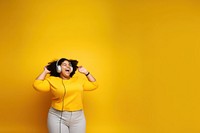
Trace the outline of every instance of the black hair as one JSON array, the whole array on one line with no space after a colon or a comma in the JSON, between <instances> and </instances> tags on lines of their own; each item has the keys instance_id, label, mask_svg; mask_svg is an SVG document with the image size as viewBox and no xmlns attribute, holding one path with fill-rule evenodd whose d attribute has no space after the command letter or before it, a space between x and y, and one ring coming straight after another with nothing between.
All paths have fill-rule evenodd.
<instances>
[{"instance_id":1,"label":"black hair","mask_svg":"<svg viewBox=\"0 0 200 133\"><path fill-rule=\"evenodd\" d=\"M78 65L77 67L78 61L76 60L70 59L62 58L58 60L54 60L48 63L47 68L50 72L50 76L60 77L60 73L57 72L56 67L56 62L57 64L57 65L61 65L64 61L69 61L71 64L73 68L73 70L70 74L70 77L72 77L75 73L78 67Z\"/></svg>"}]
</instances>

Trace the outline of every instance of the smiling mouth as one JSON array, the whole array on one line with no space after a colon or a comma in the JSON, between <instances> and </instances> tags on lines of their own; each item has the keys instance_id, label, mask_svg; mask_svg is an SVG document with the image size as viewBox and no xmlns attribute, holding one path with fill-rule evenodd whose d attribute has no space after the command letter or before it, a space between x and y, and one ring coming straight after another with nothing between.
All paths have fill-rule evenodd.
<instances>
[{"instance_id":1,"label":"smiling mouth","mask_svg":"<svg viewBox=\"0 0 200 133\"><path fill-rule=\"evenodd\" d=\"M66 72L70 72L70 69L66 69Z\"/></svg>"}]
</instances>

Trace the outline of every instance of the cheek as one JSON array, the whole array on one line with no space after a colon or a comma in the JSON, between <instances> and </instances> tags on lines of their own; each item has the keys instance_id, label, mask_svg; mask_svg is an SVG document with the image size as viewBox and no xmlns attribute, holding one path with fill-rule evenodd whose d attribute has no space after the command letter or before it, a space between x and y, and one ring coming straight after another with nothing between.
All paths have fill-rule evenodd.
<instances>
[{"instance_id":1,"label":"cheek","mask_svg":"<svg viewBox=\"0 0 200 133\"><path fill-rule=\"evenodd\" d=\"M60 67L62 68L62 72L63 71L67 68L64 66Z\"/></svg>"}]
</instances>

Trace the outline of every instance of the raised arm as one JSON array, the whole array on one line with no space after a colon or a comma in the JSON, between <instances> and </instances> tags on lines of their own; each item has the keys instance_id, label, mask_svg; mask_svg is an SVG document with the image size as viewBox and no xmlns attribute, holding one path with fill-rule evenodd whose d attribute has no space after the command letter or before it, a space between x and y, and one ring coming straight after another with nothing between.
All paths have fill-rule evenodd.
<instances>
[{"instance_id":1,"label":"raised arm","mask_svg":"<svg viewBox=\"0 0 200 133\"><path fill-rule=\"evenodd\" d=\"M50 89L50 85L48 81L46 80L45 79L46 75L51 72L45 67L43 71L35 80L33 84L33 86L37 91L48 92Z\"/></svg>"},{"instance_id":2,"label":"raised arm","mask_svg":"<svg viewBox=\"0 0 200 133\"><path fill-rule=\"evenodd\" d=\"M82 66L79 66L78 69L79 72L86 75L87 79L91 82L95 82L96 80L88 70L87 72L87 69Z\"/></svg>"},{"instance_id":3,"label":"raised arm","mask_svg":"<svg viewBox=\"0 0 200 133\"><path fill-rule=\"evenodd\" d=\"M50 73L50 71L45 67L43 71L36 79L37 80L44 80L46 76L46 75Z\"/></svg>"}]
</instances>

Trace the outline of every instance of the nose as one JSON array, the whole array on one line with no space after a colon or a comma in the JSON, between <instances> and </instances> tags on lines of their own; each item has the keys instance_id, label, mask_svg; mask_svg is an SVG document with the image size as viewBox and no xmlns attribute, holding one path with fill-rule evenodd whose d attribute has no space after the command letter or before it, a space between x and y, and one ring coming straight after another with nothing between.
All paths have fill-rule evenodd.
<instances>
[{"instance_id":1,"label":"nose","mask_svg":"<svg viewBox=\"0 0 200 133\"><path fill-rule=\"evenodd\" d=\"M67 64L67 67L70 68L72 66L69 64Z\"/></svg>"}]
</instances>

